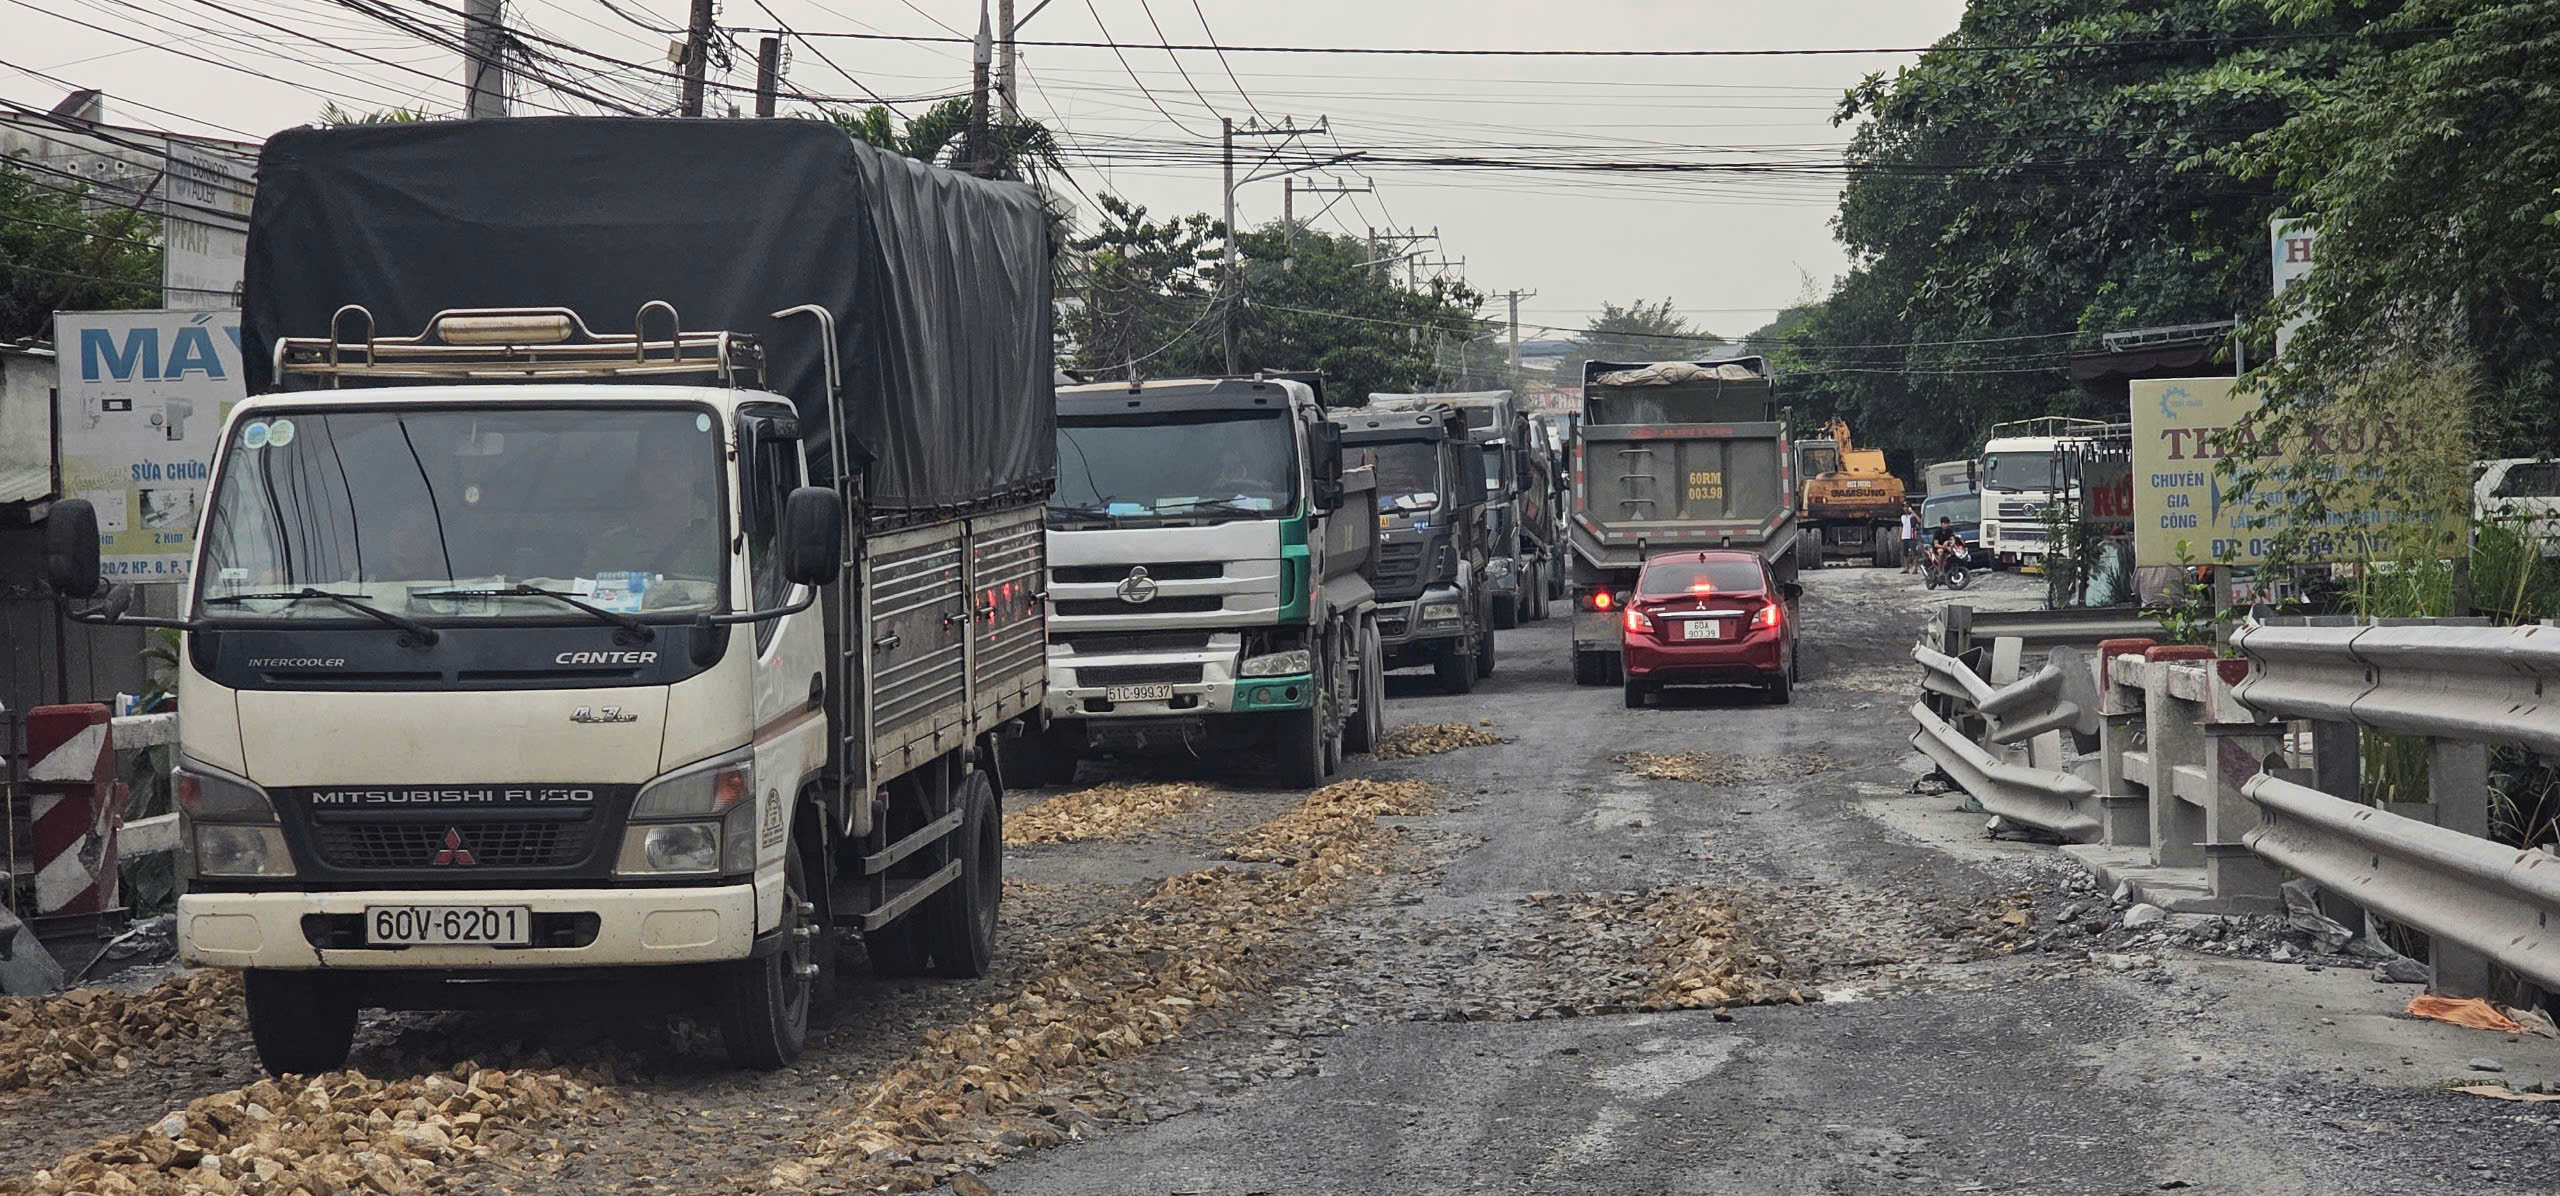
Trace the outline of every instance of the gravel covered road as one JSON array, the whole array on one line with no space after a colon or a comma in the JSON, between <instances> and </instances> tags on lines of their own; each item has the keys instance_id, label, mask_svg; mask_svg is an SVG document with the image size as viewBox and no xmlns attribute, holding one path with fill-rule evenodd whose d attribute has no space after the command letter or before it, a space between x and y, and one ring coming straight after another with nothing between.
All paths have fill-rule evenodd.
<instances>
[{"instance_id":1,"label":"gravel covered road","mask_svg":"<svg viewBox=\"0 0 2560 1196\"><path fill-rule=\"evenodd\" d=\"M2052 847L1991 839L1955 797L1912 793L1925 764L1908 749L1909 643L1930 601L1914 576L1836 568L1809 577L1802 612L1808 679L1788 708L1712 693L1632 712L1613 690L1572 686L1562 619L1502 633L1500 670L1470 696L1441 696L1421 672L1393 677L1389 718L1418 756L1352 762L1343 784L1310 796L1202 763L1086 768L1087 791L1016 800L1000 969L982 982L869 981L856 972L799 1065L770 1075L730 1071L707 1024L688 1018L374 1015L355 1066L391 1089L342 1095L417 1111L294 1137L313 1104L211 1119L244 1154L182 1173L135 1144L173 1108L292 1099L255 1088L237 1019L217 1013L98 1056L85 1070L0 1085L0 1190L328 1192L298 1177L361 1174L382 1190L520 1193L955 1190L1070 1196L1474 1193L1912 1192L2551 1193L2560 1177L2560 1114L2446 1091L2451 1083L2560 1081L2560 1043L2454 1029L2397 1013L2414 990L2305 953L2273 928L2184 916L2138 931ZM2032 583L1993 576L1963 600L2029 606ZM481 1076L476 1068L535 1069L579 1094ZM442 1073L485 1087L465 1128ZM87 1176L101 1166L147 1181L126 1189Z\"/></svg>"}]
</instances>

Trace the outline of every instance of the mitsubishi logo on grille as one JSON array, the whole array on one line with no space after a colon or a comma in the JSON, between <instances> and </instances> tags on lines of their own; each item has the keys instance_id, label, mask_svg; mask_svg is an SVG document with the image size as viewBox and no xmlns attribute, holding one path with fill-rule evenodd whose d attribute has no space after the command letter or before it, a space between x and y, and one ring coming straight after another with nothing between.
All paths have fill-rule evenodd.
<instances>
[{"instance_id":1,"label":"mitsubishi logo on grille","mask_svg":"<svg viewBox=\"0 0 2560 1196\"><path fill-rule=\"evenodd\" d=\"M1117 586L1116 593L1120 600L1130 605L1142 605L1152 601L1158 594L1158 584L1150 575L1145 566L1133 566L1128 576Z\"/></svg>"},{"instance_id":2,"label":"mitsubishi logo on grille","mask_svg":"<svg viewBox=\"0 0 2560 1196\"><path fill-rule=\"evenodd\" d=\"M449 828L442 840L442 847L431 860L431 866L476 866L476 861L460 835L458 828Z\"/></svg>"}]
</instances>

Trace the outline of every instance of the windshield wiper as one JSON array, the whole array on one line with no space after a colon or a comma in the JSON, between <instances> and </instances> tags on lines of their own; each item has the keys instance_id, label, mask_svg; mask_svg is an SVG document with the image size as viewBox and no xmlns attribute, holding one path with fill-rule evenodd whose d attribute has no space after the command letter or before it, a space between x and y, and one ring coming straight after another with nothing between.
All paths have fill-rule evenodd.
<instances>
[{"instance_id":1,"label":"windshield wiper","mask_svg":"<svg viewBox=\"0 0 2560 1196\"><path fill-rule=\"evenodd\" d=\"M407 633L417 639L423 646L432 646L440 639L439 632L423 623L379 608L362 600L362 596L333 593L307 587L297 591L220 595L204 599L206 605L225 605L264 600L323 600L332 602Z\"/></svg>"},{"instance_id":2,"label":"windshield wiper","mask_svg":"<svg viewBox=\"0 0 2560 1196\"><path fill-rule=\"evenodd\" d=\"M1123 516L1109 510L1104 504L1052 504L1047 507L1048 513L1055 516L1083 519L1104 519L1116 521Z\"/></svg>"},{"instance_id":3,"label":"windshield wiper","mask_svg":"<svg viewBox=\"0 0 2560 1196\"><path fill-rule=\"evenodd\" d=\"M552 599L622 628L644 642L654 639L654 628L635 616L593 605L569 593L523 584L494 588L454 588L411 593L411 598L448 599L483 597L540 597Z\"/></svg>"},{"instance_id":4,"label":"windshield wiper","mask_svg":"<svg viewBox=\"0 0 2560 1196\"><path fill-rule=\"evenodd\" d=\"M1259 515L1272 513L1269 509L1254 507L1234 499L1210 499L1206 500L1190 500L1175 508L1169 509L1159 508L1159 514L1172 514L1182 512L1204 512L1213 513Z\"/></svg>"}]
</instances>

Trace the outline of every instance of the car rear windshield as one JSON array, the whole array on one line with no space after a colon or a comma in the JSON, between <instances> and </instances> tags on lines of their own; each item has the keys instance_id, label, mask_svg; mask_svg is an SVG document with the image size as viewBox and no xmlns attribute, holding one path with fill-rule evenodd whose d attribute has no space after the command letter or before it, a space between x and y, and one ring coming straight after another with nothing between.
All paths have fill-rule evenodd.
<instances>
[{"instance_id":1,"label":"car rear windshield","mask_svg":"<svg viewBox=\"0 0 2560 1196\"><path fill-rule=\"evenodd\" d=\"M1703 585L1705 592L1754 592L1763 588L1760 568L1756 562L1737 560L1679 561L1649 565L1642 574L1638 588L1640 595L1657 596L1699 592Z\"/></svg>"}]
</instances>

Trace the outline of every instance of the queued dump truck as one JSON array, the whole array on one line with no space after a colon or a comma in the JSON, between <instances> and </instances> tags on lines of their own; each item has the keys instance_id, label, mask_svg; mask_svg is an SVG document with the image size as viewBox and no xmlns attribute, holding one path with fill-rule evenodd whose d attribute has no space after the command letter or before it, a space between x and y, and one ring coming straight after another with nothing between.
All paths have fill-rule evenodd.
<instances>
[{"instance_id":1,"label":"queued dump truck","mask_svg":"<svg viewBox=\"0 0 2560 1196\"><path fill-rule=\"evenodd\" d=\"M1614 685L1622 682L1620 616L1647 555L1669 549L1738 548L1759 552L1780 582L1794 581L1802 562L1788 412L1775 401L1769 364L1762 356L1645 363L1587 362L1584 369L1584 408L1572 442L1572 502L1567 533L1573 618L1573 676L1577 685Z\"/></svg>"},{"instance_id":2,"label":"queued dump truck","mask_svg":"<svg viewBox=\"0 0 2560 1196\"><path fill-rule=\"evenodd\" d=\"M1512 390L1423 394L1370 394L1370 407L1409 411L1439 403L1455 408L1465 416L1470 437L1484 457L1486 496L1484 511L1488 549L1486 576L1494 628L1507 629L1544 618L1560 558L1553 497L1554 463L1543 442L1543 434Z\"/></svg>"},{"instance_id":3,"label":"queued dump truck","mask_svg":"<svg viewBox=\"0 0 2560 1196\"><path fill-rule=\"evenodd\" d=\"M1340 427L1328 421L1315 375L1277 375L1064 386L1056 392L1059 486L1047 509L1050 619L1048 731L1032 740L1042 773L1066 782L1081 757L1098 754L1267 752L1287 785L1313 788L1338 771L1344 751L1369 752L1383 733L1384 663L1373 586L1379 543L1373 470L1344 468Z\"/></svg>"},{"instance_id":4,"label":"queued dump truck","mask_svg":"<svg viewBox=\"0 0 2560 1196\"><path fill-rule=\"evenodd\" d=\"M1824 424L1821 436L1796 441L1797 472L1802 486L1799 559L1804 568L1816 567L1824 561L1865 559L1880 567L1898 568L1901 564L1900 519L1909 506L1903 482L1888 470L1882 450L1856 448L1847 423L1835 415Z\"/></svg>"},{"instance_id":5,"label":"queued dump truck","mask_svg":"<svg viewBox=\"0 0 2560 1196\"><path fill-rule=\"evenodd\" d=\"M989 969L1002 886L1000 746L1037 719L1045 690L1042 509L1054 476L1049 234L1041 201L1027 187L964 177L856 143L825 122L535 118L288 130L265 143L247 250L244 326L251 394L227 413L183 618L131 619L131 591L99 582L95 512L68 501L53 512L56 584L93 603L82 617L178 628L182 719L174 776L188 885L176 913L181 958L245 972L249 1027L269 1071L318 1074L344 1062L359 1008L712 1006L731 1058L761 1068L790 1062L853 939L880 973L975 977Z\"/></svg>"},{"instance_id":6,"label":"queued dump truck","mask_svg":"<svg viewBox=\"0 0 2560 1196\"><path fill-rule=\"evenodd\" d=\"M1490 553L1483 510L1488 494L1483 454L1471 440L1463 413L1443 403L1413 408L1361 408L1333 411L1346 465L1373 470L1380 554L1374 580L1383 669L1430 666L1444 692L1465 693L1495 669L1495 639L1486 570Z\"/></svg>"}]
</instances>

